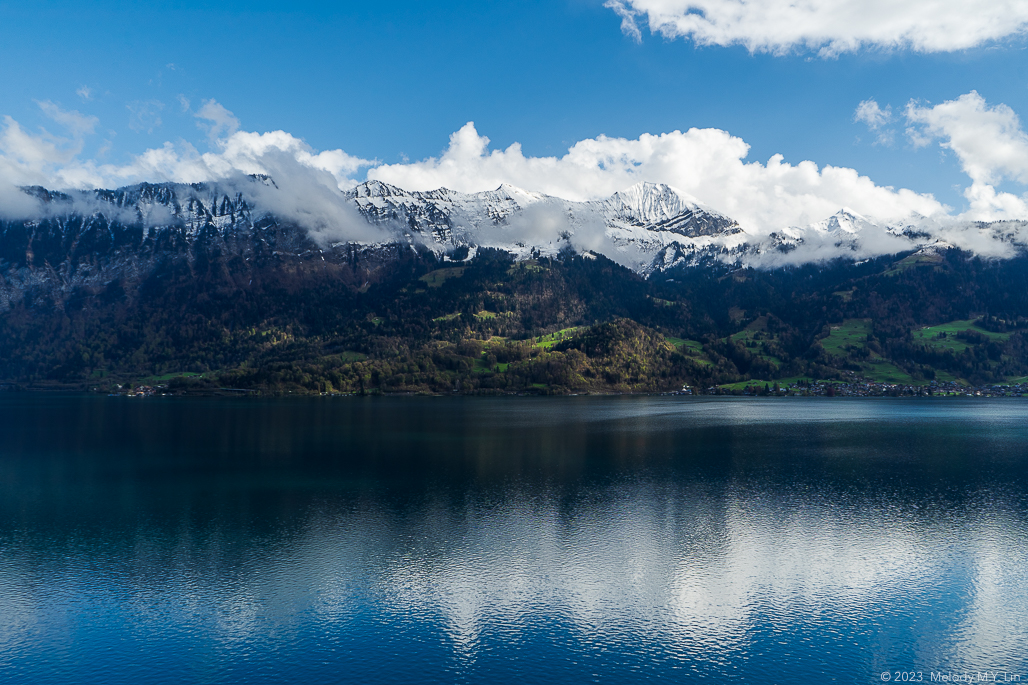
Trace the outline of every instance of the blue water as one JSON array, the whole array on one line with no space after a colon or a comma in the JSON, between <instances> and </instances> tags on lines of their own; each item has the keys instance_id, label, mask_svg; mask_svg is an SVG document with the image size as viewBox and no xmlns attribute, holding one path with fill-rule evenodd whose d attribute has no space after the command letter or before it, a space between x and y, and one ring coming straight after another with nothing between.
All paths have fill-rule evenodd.
<instances>
[{"instance_id":1,"label":"blue water","mask_svg":"<svg viewBox=\"0 0 1028 685\"><path fill-rule=\"evenodd\" d=\"M993 670L1028 678L1028 401L637 398L329 398L310 400L131 399L0 394L0 683L587 683L684 682L699 679L762 683L881 683L882 673L963 674Z\"/></svg>"}]
</instances>

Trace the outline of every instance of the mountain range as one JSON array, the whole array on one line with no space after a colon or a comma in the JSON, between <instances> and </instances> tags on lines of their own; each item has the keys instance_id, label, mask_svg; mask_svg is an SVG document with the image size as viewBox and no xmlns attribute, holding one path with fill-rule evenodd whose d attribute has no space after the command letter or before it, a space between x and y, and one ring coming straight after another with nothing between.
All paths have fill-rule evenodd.
<instances>
[{"instance_id":1,"label":"mountain range","mask_svg":"<svg viewBox=\"0 0 1028 685\"><path fill-rule=\"evenodd\" d=\"M787 227L763 236L748 232L733 219L668 186L642 182L601 201L573 202L504 185L491 192L462 193L445 189L414 193L373 180L325 200L284 202L272 178L254 177L226 184L143 184L112 190L53 192L39 187L25 190L40 201L37 217L0 221L0 308L26 290L45 285L53 293L129 275L144 274L162 259L214 246L246 255L264 251L295 256L317 254L323 258L405 244L443 255L461 248L494 247L524 259L539 255L552 256L569 247L583 254L601 254L644 275L713 261L744 266L771 267L843 258L859 259L926 248L937 250L957 246L988 256L1011 256L1028 245L1026 222L971 223L912 216L902 221L882 222L843 209L827 219L802 227Z\"/></svg>"},{"instance_id":2,"label":"mountain range","mask_svg":"<svg viewBox=\"0 0 1028 685\"><path fill-rule=\"evenodd\" d=\"M686 383L716 386L753 380L873 378L906 382L1004 382L1028 374L1028 265L1025 222L972 223L915 216L885 223L844 209L817 223L760 234L666 185L641 183L600 201L573 202L504 185L487 193L411 192L372 180L345 191L280 187L271 177L255 176L217 184L143 184L112 190L57 192L37 187L25 189L39 204L32 217L0 218L0 381L108 388L138 379L205 377L207 385L270 391L578 391L655 391Z\"/></svg>"}]
</instances>

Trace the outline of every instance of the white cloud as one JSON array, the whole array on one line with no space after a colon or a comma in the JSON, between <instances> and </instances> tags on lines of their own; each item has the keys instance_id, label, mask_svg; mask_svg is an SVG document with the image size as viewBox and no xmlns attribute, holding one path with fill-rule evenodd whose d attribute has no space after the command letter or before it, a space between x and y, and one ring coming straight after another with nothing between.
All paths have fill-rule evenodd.
<instances>
[{"instance_id":1,"label":"white cloud","mask_svg":"<svg viewBox=\"0 0 1028 685\"><path fill-rule=\"evenodd\" d=\"M17 188L22 185L44 184L53 178L44 171L51 165L71 162L81 148L68 148L70 141L55 137L45 131L35 135L27 132L11 117L5 115L0 133L0 217L7 218L34 215L39 209L39 204Z\"/></svg>"},{"instance_id":2,"label":"white cloud","mask_svg":"<svg viewBox=\"0 0 1028 685\"><path fill-rule=\"evenodd\" d=\"M0 176L0 219L19 219L29 216L37 215L40 210L40 203L20 190L17 186L7 183ZM2 164L0 164L0 175L4 170Z\"/></svg>"},{"instance_id":3,"label":"white cloud","mask_svg":"<svg viewBox=\"0 0 1028 685\"><path fill-rule=\"evenodd\" d=\"M225 138L232 135L238 130L240 122L229 110L213 99L204 100L203 106L194 116L199 120L198 125L208 133L208 137L213 141Z\"/></svg>"},{"instance_id":4,"label":"white cloud","mask_svg":"<svg viewBox=\"0 0 1028 685\"><path fill-rule=\"evenodd\" d=\"M75 110L65 111L49 100L36 102L46 116L62 126L77 138L93 133L100 120L96 116L84 115Z\"/></svg>"},{"instance_id":5,"label":"white cloud","mask_svg":"<svg viewBox=\"0 0 1028 685\"><path fill-rule=\"evenodd\" d=\"M187 183L218 180L240 175L270 174L277 168L284 176L288 171L283 160L292 160L292 164L326 173L337 190L351 187L356 183L353 178L359 170L375 163L346 154L341 150L315 151L303 141L283 131L261 133L234 131L239 122L232 113L213 100L207 100L196 116L222 135L214 141L216 151L201 154L189 142L165 143L133 157L125 164L99 164L94 160L78 158L83 148L80 134L74 140L56 137L44 130L37 135L26 131L11 116L4 117L0 138L0 178L19 184L39 183L52 188L79 188L112 187L142 181ZM75 112L63 112L50 103L39 103L44 111L77 134L91 133L98 121Z\"/></svg>"},{"instance_id":6,"label":"white cloud","mask_svg":"<svg viewBox=\"0 0 1028 685\"><path fill-rule=\"evenodd\" d=\"M8 116L3 117L3 126L0 132L0 185L7 188L0 195L6 207L5 213L9 216L11 199L18 185L54 185L55 180L62 179L65 169L74 169L80 164L77 159L83 148L85 136L93 133L99 121L96 117L84 115L74 110L65 111L50 101L36 102L45 115L62 126L71 134L70 138L56 136L42 128L37 135L24 130L17 121ZM24 205L20 201L17 205L23 209ZM63 182L62 186L73 185Z\"/></svg>"},{"instance_id":7,"label":"white cloud","mask_svg":"<svg viewBox=\"0 0 1028 685\"><path fill-rule=\"evenodd\" d=\"M631 38L637 43L641 43L642 39L642 34L635 19L637 14L621 0L610 0L603 5L613 10L616 14L622 18L621 29L623 33Z\"/></svg>"},{"instance_id":8,"label":"white cloud","mask_svg":"<svg viewBox=\"0 0 1028 685\"><path fill-rule=\"evenodd\" d=\"M911 125L908 131L915 146L923 146L938 138L941 146L955 153L973 184L964 193L972 208L966 217L981 220L1028 217L1028 208L1023 197L996 191L995 186L1007 179L1028 185L1028 137L1022 128L1017 113L1002 103L991 108L975 90L958 98L930 107L914 102L908 104L905 115Z\"/></svg>"},{"instance_id":9,"label":"white cloud","mask_svg":"<svg viewBox=\"0 0 1028 685\"><path fill-rule=\"evenodd\" d=\"M754 52L783 53L796 50L818 51L824 57L865 48L908 49L926 52L941 52L965 49L1024 33L1028 25L1028 4L1020 0L808 0L799 3L794 0L609 0L605 6L614 10L622 19L622 31L634 38L641 36L637 22L646 21L650 31L668 38L686 38L700 45L742 45Z\"/></svg>"},{"instance_id":10,"label":"white cloud","mask_svg":"<svg viewBox=\"0 0 1028 685\"><path fill-rule=\"evenodd\" d=\"M39 107L72 134L67 137L28 131L10 116L0 120L0 210L6 215L31 212L35 203L16 190L20 185L42 185L53 189L115 187L146 181L239 183L247 175L268 174L274 183L240 185L260 200L261 206L302 223L326 243L361 233L339 191L353 186L365 168L368 176L414 191L446 187L465 192L491 190L504 183L570 200L602 199L641 181L666 183L737 220L751 234L759 236L791 226L805 226L828 217L844 207L863 215L890 222L916 213L948 223L953 219L1028 218L1028 205L1023 197L995 189L1003 180L1028 184L1028 140L1014 111L1002 105L990 107L976 92L933 107L911 102L903 112L907 126L926 143L936 141L955 153L972 181L965 194L972 210L959 218L950 216L947 208L930 195L878 185L853 169L818 165L811 161L788 163L778 154L764 163L746 160L750 148L743 140L719 129L693 129L630 139L601 136L576 142L563 156L537 157L526 155L518 143L495 151L470 122L452 135L447 149L437 157L386 166L336 150L317 151L290 133L237 131L238 119L214 100L206 100L196 116L213 135L212 150L203 154L187 142L167 142L117 164L82 157L84 138L96 128L96 119L44 101ZM891 109L868 99L859 105L854 116L880 133L891 119ZM511 225L512 230L530 231L544 224L558 234L565 218L543 208L525 215L532 226ZM966 230L950 241L968 247L996 241ZM575 233L578 241L604 239L599 228ZM867 249L888 248L867 243Z\"/></svg>"},{"instance_id":11,"label":"white cloud","mask_svg":"<svg viewBox=\"0 0 1028 685\"><path fill-rule=\"evenodd\" d=\"M43 129L39 134L33 134L24 130L17 121L5 115L3 131L0 135L0 161L6 172L5 177L19 176L24 182L43 183L49 179L48 172L60 166L74 164L76 156L81 152L82 143L54 136Z\"/></svg>"},{"instance_id":12,"label":"white cloud","mask_svg":"<svg viewBox=\"0 0 1028 685\"><path fill-rule=\"evenodd\" d=\"M1012 178L1028 184L1028 137L1022 129L1018 116L1011 108L1003 104L989 107L982 96L973 91L956 99L931 107L922 106L916 102L908 103L906 115L911 124L922 124L924 134L930 137L943 138L942 146L955 152L961 161L965 172L975 181L993 184L1005 178Z\"/></svg>"},{"instance_id":13,"label":"white cloud","mask_svg":"<svg viewBox=\"0 0 1028 685\"><path fill-rule=\"evenodd\" d=\"M83 100L88 101L93 99L92 93L92 89L85 85L83 85L76 90L76 94Z\"/></svg>"},{"instance_id":14,"label":"white cloud","mask_svg":"<svg viewBox=\"0 0 1028 685\"><path fill-rule=\"evenodd\" d=\"M260 133L238 131L217 142L218 151L200 154L191 144L183 142L176 144L166 142L162 147L149 149L122 165L98 165L90 160L65 165L60 170L60 177L69 187L113 187L141 181L188 183L229 179L243 175L265 174L274 178L277 184L287 183L287 177L311 170L326 174L320 181L337 191L355 185L353 178L357 171L373 162L348 155L341 150L315 152L303 141L283 131Z\"/></svg>"},{"instance_id":15,"label":"white cloud","mask_svg":"<svg viewBox=\"0 0 1028 685\"><path fill-rule=\"evenodd\" d=\"M731 217L752 232L759 233L821 220L845 206L861 213L886 219L906 216L915 211L926 216L944 213L946 208L931 196L880 186L852 169L828 166L821 169L812 161L788 164L781 155L775 155L765 164L744 161L750 147L742 140L718 129L693 129L657 135L645 134L636 139L600 137L577 142L563 157L527 157L517 142L504 150L488 150L489 139L479 134L470 122L451 136L449 148L439 157L413 163L375 166L367 176L411 190L427 190L443 187L469 192L493 189L503 182L571 200L601 199L643 180L670 184Z\"/></svg>"},{"instance_id":16,"label":"white cloud","mask_svg":"<svg viewBox=\"0 0 1028 685\"><path fill-rule=\"evenodd\" d=\"M144 181L189 183L215 180L237 187L252 198L258 207L305 226L316 240L326 243L347 240L383 240L383 233L360 219L339 190L354 186L356 172L374 162L354 157L340 150L315 151L303 141L281 130L261 134L233 130L239 124L233 114L213 100L208 100L197 114L219 136L214 142L215 151L202 154L187 142L167 143L133 157L125 164L98 164L96 160L78 158L83 148L81 135L73 140L57 137L43 130L38 135L26 131L13 119L5 116L0 134L0 214L6 217L39 215L40 207L36 201L18 190L18 186L41 185L54 189L111 188ZM77 132L91 132L95 123L74 112L63 112L50 103L40 103L45 112ZM246 176L261 173L271 177L272 183L254 183Z\"/></svg>"},{"instance_id":17,"label":"white cloud","mask_svg":"<svg viewBox=\"0 0 1028 685\"><path fill-rule=\"evenodd\" d=\"M887 106L883 111L874 99L861 101L855 111L854 118L854 122L864 122L871 130L877 130L892 120L891 106Z\"/></svg>"},{"instance_id":18,"label":"white cloud","mask_svg":"<svg viewBox=\"0 0 1028 685\"><path fill-rule=\"evenodd\" d=\"M876 134L876 144L880 145L891 146L894 140L895 134L893 130L884 127L893 120L892 109L887 105L883 110L873 98L860 102L854 113L854 121L865 123L871 131Z\"/></svg>"}]
</instances>

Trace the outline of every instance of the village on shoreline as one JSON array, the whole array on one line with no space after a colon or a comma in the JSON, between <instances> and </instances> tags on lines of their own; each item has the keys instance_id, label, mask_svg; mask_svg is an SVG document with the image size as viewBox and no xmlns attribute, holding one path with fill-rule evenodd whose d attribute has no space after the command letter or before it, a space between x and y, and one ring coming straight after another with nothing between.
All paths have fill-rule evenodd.
<instances>
[{"instance_id":1,"label":"village on shoreline","mask_svg":"<svg viewBox=\"0 0 1028 685\"><path fill-rule=\"evenodd\" d=\"M922 385L889 383L859 380L846 382L832 381L799 381L783 384L773 381L754 381L742 387L715 386L697 392L689 387L675 394L688 394L751 396L813 396L836 397L1022 397L1028 394L1028 383L977 385L967 385L955 381L943 382L933 381Z\"/></svg>"}]
</instances>

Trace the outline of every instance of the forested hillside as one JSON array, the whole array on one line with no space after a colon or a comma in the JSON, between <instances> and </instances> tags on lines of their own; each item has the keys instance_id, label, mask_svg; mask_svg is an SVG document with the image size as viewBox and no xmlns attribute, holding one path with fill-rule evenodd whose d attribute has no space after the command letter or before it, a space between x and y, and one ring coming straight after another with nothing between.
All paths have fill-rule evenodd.
<instances>
[{"instance_id":1,"label":"forested hillside","mask_svg":"<svg viewBox=\"0 0 1028 685\"><path fill-rule=\"evenodd\" d=\"M193 262L169 262L136 284L120 281L77 292L63 301L24 297L0 316L0 374L10 387L94 389L105 392L138 385L162 386L169 392L203 392L229 388L274 393L455 393L661 392L688 386L699 389L753 380L767 383L824 379L860 379L913 384L957 380L974 384L1007 382L1028 375L1028 258L989 261L954 250L903 255L856 263L843 261L768 271L732 268L715 263L669 271L647 279L600 256L567 251L554 258L515 261L506 252L482 249L471 259L461 250L444 260L427 251L397 250L364 281L356 254L351 265L331 265L314 255L290 260L271 255L256 265L213 253Z\"/></svg>"}]
</instances>

